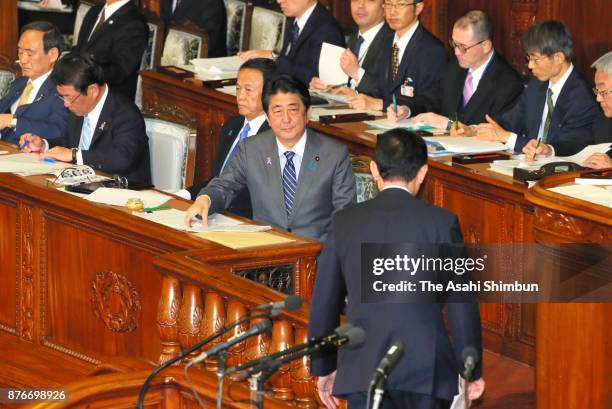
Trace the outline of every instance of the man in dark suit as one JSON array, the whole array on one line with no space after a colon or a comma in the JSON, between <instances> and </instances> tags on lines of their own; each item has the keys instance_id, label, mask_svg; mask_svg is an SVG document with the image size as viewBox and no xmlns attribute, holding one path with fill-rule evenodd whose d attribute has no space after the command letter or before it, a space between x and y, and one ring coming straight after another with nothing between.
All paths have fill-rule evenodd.
<instances>
[{"instance_id":1,"label":"man in dark suit","mask_svg":"<svg viewBox=\"0 0 612 409\"><path fill-rule=\"evenodd\" d=\"M172 21L177 22L190 21L196 25L208 35L208 57L221 57L226 56L227 52L226 48L227 18L225 6L223 0L163 0L161 3L161 16L167 23Z\"/></svg>"},{"instance_id":2,"label":"man in dark suit","mask_svg":"<svg viewBox=\"0 0 612 409\"><path fill-rule=\"evenodd\" d=\"M600 105L602 111L593 124L589 140L585 139L583 147L593 144L612 143L612 51L601 57L591 65L596 69L595 76L595 87L593 90ZM596 153L587 158L583 165L584 166L596 169L600 169L612 167L612 148L606 152ZM567 150L564 145L572 142L560 142L554 148L547 144L541 144L537 154L548 156L553 154L553 150ZM525 153L533 155L535 148L529 145L526 149L532 149Z\"/></svg>"},{"instance_id":3,"label":"man in dark suit","mask_svg":"<svg viewBox=\"0 0 612 409\"><path fill-rule=\"evenodd\" d=\"M91 54L104 71L105 81L115 93L119 93L133 100L135 96L137 81L137 72L140 68L142 56L146 47L149 30L144 17L132 0L107 0L105 5L96 6L91 8L84 17L75 51Z\"/></svg>"},{"instance_id":4,"label":"man in dark suit","mask_svg":"<svg viewBox=\"0 0 612 409\"><path fill-rule=\"evenodd\" d=\"M240 144L238 151L230 160L225 171L215 178L203 189L193 205L188 209L185 221L191 225L193 216L200 215L206 224L208 214L226 209L239 191L245 187L249 190L253 207L253 219L316 240L323 240L330 226L332 213L357 201L355 180L346 146L306 128L307 120L307 110L310 105L310 99L307 88L298 80L285 74L268 81L264 89L263 105L272 129L252 137Z\"/></svg>"},{"instance_id":5,"label":"man in dark suit","mask_svg":"<svg viewBox=\"0 0 612 409\"><path fill-rule=\"evenodd\" d=\"M572 155L580 150L590 138L590 129L599 112L588 85L577 71L571 62L574 44L572 35L562 22L550 20L541 22L531 27L526 33L523 39L523 46L529 60L528 65L534 76L512 108L493 118L487 116L487 123L479 124L476 130L476 136L481 139L501 142L514 151L524 151L527 158L531 158L537 145L544 143L554 147L558 156ZM555 145L562 143L557 151Z\"/></svg>"},{"instance_id":6,"label":"man in dark suit","mask_svg":"<svg viewBox=\"0 0 612 409\"><path fill-rule=\"evenodd\" d=\"M35 133L49 139L58 138L64 131L68 114L61 101L55 97L55 88L49 76L61 52L63 41L61 34L55 26L47 22L33 22L22 28L18 44L18 54L23 76L16 79L12 82L7 93L0 101L0 133L1 139L13 143L18 143L20 135L28 132Z\"/></svg>"},{"instance_id":7,"label":"man in dark suit","mask_svg":"<svg viewBox=\"0 0 612 409\"><path fill-rule=\"evenodd\" d=\"M247 138L270 129L262 104L262 96L264 84L274 74L276 67L272 60L260 58L249 60L242 64L238 73L236 88L236 98L239 114L228 119L223 125L220 131L218 144L212 168L212 178L217 177L223 172L232 156L236 153L241 142ZM253 216L248 188L244 188L236 196L228 207L227 211L249 218ZM178 195L187 199L195 199L200 191L208 184L209 180L202 183L196 184L184 190L177 192Z\"/></svg>"},{"instance_id":8,"label":"man in dark suit","mask_svg":"<svg viewBox=\"0 0 612 409\"><path fill-rule=\"evenodd\" d=\"M355 89L358 83L368 70L372 69L378 64L383 45L395 34L386 23L384 17L383 0L357 0L350 2L352 18L357 25L358 31L349 37L347 47L340 60L340 66L348 77L347 86ZM309 84L310 89L328 91L339 84L326 84L318 77L314 77Z\"/></svg>"},{"instance_id":9,"label":"man in dark suit","mask_svg":"<svg viewBox=\"0 0 612 409\"><path fill-rule=\"evenodd\" d=\"M278 55L270 50L250 50L239 54L242 59L261 58L271 58L276 60L278 71L295 77L307 86L313 77L318 76L319 57L323 42L325 42L339 46L344 47L344 39L341 28L330 12L316 0L277 0L283 13L287 18L282 50Z\"/></svg>"},{"instance_id":10,"label":"man in dark suit","mask_svg":"<svg viewBox=\"0 0 612 409\"><path fill-rule=\"evenodd\" d=\"M442 84L440 109L435 112L424 113L413 117L413 121L449 131L453 122L457 120L464 124L476 124L485 122L485 115L496 115L510 107L523 90L523 83L519 74L494 50L492 41L493 29L493 21L487 14L479 10L473 10L458 19L454 26L450 43L456 58L448 63ZM398 120L410 116L410 110L404 106L398 107L397 114L391 106L387 108L387 117L392 120Z\"/></svg>"},{"instance_id":11,"label":"man in dark suit","mask_svg":"<svg viewBox=\"0 0 612 409\"><path fill-rule=\"evenodd\" d=\"M123 96L112 91L104 82L102 69L89 55L70 54L63 57L56 65L51 75L51 79L57 86L57 92L64 104L74 115L69 118L66 131L60 139L48 140L28 133L21 136L20 144L25 152L40 152L42 157L52 158L64 162L87 165L96 170L118 175L127 178L129 185L150 185L151 179L148 141L142 116L134 103Z\"/></svg>"},{"instance_id":12,"label":"man in dark suit","mask_svg":"<svg viewBox=\"0 0 612 409\"><path fill-rule=\"evenodd\" d=\"M367 339L362 348L328 352L312 355L311 372L318 377L319 396L329 409L337 404L331 394L347 398L349 409L367 407L366 396L370 379L382 357L393 342L401 341L405 348L404 355L388 378L383 407L421 409L448 408L453 396L457 394L460 359L464 347L472 346L481 354L481 329L478 305L474 303L445 303L446 317L453 336L452 344L447 334L441 307L438 303L363 302L362 295L362 260L362 243L426 243L437 244L462 243L462 237L457 217L450 212L417 199L416 195L427 172L427 148L422 138L402 129L394 129L378 136L375 158L370 167L380 193L374 198L338 212L334 215L330 232L319 259L310 312L309 338L329 335L339 323L342 309L346 302L346 320L365 329ZM480 368L476 368L469 390L471 399L476 399L485 390Z\"/></svg>"},{"instance_id":13,"label":"man in dark suit","mask_svg":"<svg viewBox=\"0 0 612 409\"><path fill-rule=\"evenodd\" d=\"M398 104L409 106L413 114L437 110L438 103L438 84L446 62L446 52L441 42L421 25L418 19L424 8L423 1L396 0L383 2L386 20L391 29L395 30L395 36L385 44L376 68L365 73L357 88L358 93L349 94L348 101L352 108L360 109L385 110L392 103L394 95Z\"/></svg>"}]
</instances>

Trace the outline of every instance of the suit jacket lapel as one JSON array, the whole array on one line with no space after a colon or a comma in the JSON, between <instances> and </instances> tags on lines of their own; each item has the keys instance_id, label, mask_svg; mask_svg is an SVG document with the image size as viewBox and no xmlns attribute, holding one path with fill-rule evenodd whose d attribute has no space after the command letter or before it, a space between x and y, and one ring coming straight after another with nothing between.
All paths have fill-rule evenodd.
<instances>
[{"instance_id":1,"label":"suit jacket lapel","mask_svg":"<svg viewBox=\"0 0 612 409\"><path fill-rule=\"evenodd\" d=\"M312 13L308 19L304 27L301 32L295 45L290 51L291 56L295 55L296 50L298 50L303 42L307 39L316 28L316 27L320 12L319 7L323 7L318 3ZM291 30L289 30L289 36L291 36Z\"/></svg>"},{"instance_id":2,"label":"suit jacket lapel","mask_svg":"<svg viewBox=\"0 0 612 409\"><path fill-rule=\"evenodd\" d=\"M413 61L413 58L416 53L418 49L418 45L420 41L420 37L423 35L422 31L423 29L420 23L407 45L405 49L398 69L398 73L396 78L393 82L392 90L394 90L403 83L405 75L404 75L410 65ZM390 69L391 71L391 64Z\"/></svg>"},{"instance_id":3,"label":"suit jacket lapel","mask_svg":"<svg viewBox=\"0 0 612 409\"><path fill-rule=\"evenodd\" d=\"M13 84L16 85L10 89L9 92L2 100L4 103L0 111L1 113L5 113L9 112L11 107L20 97L27 83L27 77L19 77L25 79L25 81L18 78L14 81L20 81L20 83Z\"/></svg>"},{"instance_id":4,"label":"suit jacket lapel","mask_svg":"<svg viewBox=\"0 0 612 409\"><path fill-rule=\"evenodd\" d=\"M385 22L370 44L366 53L365 59L363 60L362 67L374 67L377 63L376 58L380 56L380 53L375 52L384 47L386 36L390 30Z\"/></svg>"},{"instance_id":5,"label":"suit jacket lapel","mask_svg":"<svg viewBox=\"0 0 612 409\"><path fill-rule=\"evenodd\" d=\"M565 115L566 110L565 106L570 90L572 87L572 82L575 80L577 73L575 66L567 79L558 96L554 107L549 130L549 136L554 135L554 130L559 129L560 126L563 126L562 120Z\"/></svg>"},{"instance_id":6,"label":"suit jacket lapel","mask_svg":"<svg viewBox=\"0 0 612 409\"><path fill-rule=\"evenodd\" d=\"M497 53L495 54L492 59L488 68L487 66L479 82L475 92L466 106L464 110L464 114L467 118L472 112L476 110L481 103L492 95L495 91L495 84L493 84L492 79L497 77L497 73L499 69ZM466 74L463 78L462 85L465 83L465 78L467 75L467 69ZM462 99L462 88L461 90L461 101Z\"/></svg>"},{"instance_id":7,"label":"suit jacket lapel","mask_svg":"<svg viewBox=\"0 0 612 409\"><path fill-rule=\"evenodd\" d=\"M113 116L114 106L114 102L113 95L109 92L107 98L104 104L97 123L95 124L90 124L91 126L95 126L95 128L90 145L90 149L94 147L96 143L100 138L107 130L111 123Z\"/></svg>"},{"instance_id":8,"label":"suit jacket lapel","mask_svg":"<svg viewBox=\"0 0 612 409\"><path fill-rule=\"evenodd\" d=\"M110 18L107 18L98 31L92 34L90 38L88 39L87 44L88 45L92 43L106 31L113 28L113 25L126 14L131 11L132 3L128 2L123 6L118 9ZM91 29L92 30L94 29L97 23L99 16L99 12Z\"/></svg>"},{"instance_id":9,"label":"suit jacket lapel","mask_svg":"<svg viewBox=\"0 0 612 409\"><path fill-rule=\"evenodd\" d=\"M530 124L528 124L528 136L534 135L537 137L541 123L542 123L542 117L547 96L546 95L548 87L548 81L543 82L539 81L537 84L537 88L535 92L535 109L533 112L534 118L533 116Z\"/></svg>"},{"instance_id":10,"label":"suit jacket lapel","mask_svg":"<svg viewBox=\"0 0 612 409\"><path fill-rule=\"evenodd\" d=\"M16 109L16 113L22 114L23 112L28 110L30 107L39 102L50 96L55 90L52 82L47 78L43 83L39 89L32 103L28 104L24 104Z\"/></svg>"},{"instance_id":11,"label":"suit jacket lapel","mask_svg":"<svg viewBox=\"0 0 612 409\"><path fill-rule=\"evenodd\" d=\"M276 136L271 132L270 140L265 142L264 148L262 150L263 160L266 176L266 180L270 181L270 190L272 195L270 203L276 203L278 213L283 220L287 223L287 214L285 205L283 188L282 184L280 162L276 139Z\"/></svg>"},{"instance_id":12,"label":"suit jacket lapel","mask_svg":"<svg viewBox=\"0 0 612 409\"><path fill-rule=\"evenodd\" d=\"M294 216L298 211L300 204L306 197L312 183L314 181L321 154L319 150L319 141L316 135L307 130L307 139L298 177L296 195L290 222L292 221Z\"/></svg>"}]
</instances>

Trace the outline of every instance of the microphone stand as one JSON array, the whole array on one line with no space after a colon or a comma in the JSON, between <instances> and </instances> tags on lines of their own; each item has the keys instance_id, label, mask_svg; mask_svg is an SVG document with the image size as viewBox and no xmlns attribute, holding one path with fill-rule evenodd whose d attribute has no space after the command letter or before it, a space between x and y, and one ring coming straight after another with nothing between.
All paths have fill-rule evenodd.
<instances>
[{"instance_id":1,"label":"microphone stand","mask_svg":"<svg viewBox=\"0 0 612 409\"><path fill-rule=\"evenodd\" d=\"M465 409L469 409L470 408L469 391L468 386L469 388L469 383L468 379L461 378L464 386L464 405Z\"/></svg>"},{"instance_id":2,"label":"microphone stand","mask_svg":"<svg viewBox=\"0 0 612 409\"><path fill-rule=\"evenodd\" d=\"M218 380L217 404L217 409L222 409L223 389L223 383L225 374L227 358L227 350L222 350L217 354L218 360L217 380Z\"/></svg>"},{"instance_id":3,"label":"microphone stand","mask_svg":"<svg viewBox=\"0 0 612 409\"><path fill-rule=\"evenodd\" d=\"M381 405L384 392L384 382L386 378L385 376L381 376L374 386L374 394L372 402L372 409L379 409L380 405Z\"/></svg>"},{"instance_id":4,"label":"microphone stand","mask_svg":"<svg viewBox=\"0 0 612 409\"><path fill-rule=\"evenodd\" d=\"M150 382L154 379L156 375L164 369L181 360L193 352L201 348L205 345L217 338L223 335L228 331L236 326L253 319L268 317L269 313L264 313L256 315L242 318L227 326L223 327L213 334L193 345L184 351L155 368L150 375L146 378L140 391L136 407L138 409L144 409L144 398L148 389Z\"/></svg>"}]
</instances>

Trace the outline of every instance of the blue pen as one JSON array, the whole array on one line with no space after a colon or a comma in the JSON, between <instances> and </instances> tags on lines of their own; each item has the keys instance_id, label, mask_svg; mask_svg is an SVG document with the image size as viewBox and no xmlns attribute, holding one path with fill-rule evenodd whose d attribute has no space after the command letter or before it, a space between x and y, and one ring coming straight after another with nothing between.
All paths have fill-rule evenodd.
<instances>
[{"instance_id":1,"label":"blue pen","mask_svg":"<svg viewBox=\"0 0 612 409\"><path fill-rule=\"evenodd\" d=\"M44 162L54 164L56 163L56 159L48 157L45 157L41 160Z\"/></svg>"},{"instance_id":2,"label":"blue pen","mask_svg":"<svg viewBox=\"0 0 612 409\"><path fill-rule=\"evenodd\" d=\"M396 115L397 113L397 102L395 94L394 93L392 97L393 103L393 109Z\"/></svg>"},{"instance_id":3,"label":"blue pen","mask_svg":"<svg viewBox=\"0 0 612 409\"><path fill-rule=\"evenodd\" d=\"M29 140L26 140L20 147L20 149L23 149L29 145Z\"/></svg>"}]
</instances>

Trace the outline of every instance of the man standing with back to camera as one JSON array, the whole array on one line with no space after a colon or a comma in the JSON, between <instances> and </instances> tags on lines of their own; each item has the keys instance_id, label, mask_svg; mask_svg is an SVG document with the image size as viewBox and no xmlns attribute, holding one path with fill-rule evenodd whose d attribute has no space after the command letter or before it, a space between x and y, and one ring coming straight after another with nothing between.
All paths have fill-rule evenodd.
<instances>
[{"instance_id":1,"label":"man standing with back to camera","mask_svg":"<svg viewBox=\"0 0 612 409\"><path fill-rule=\"evenodd\" d=\"M343 307L346 303L346 320L364 329L368 338L361 348L320 353L312 356L311 365L312 374L318 376L319 395L328 408L335 408L338 402L331 394L348 399L348 409L367 407L368 382L391 343L401 341L405 348L404 354L389 377L382 408L447 409L458 389L458 368L463 367L460 357L465 347L471 346L482 356L480 315L477 303L444 303L448 323L452 333L453 341L449 340L442 313L442 305L435 303L422 303L362 302L361 252L363 243L418 243L447 244L463 242L458 220L454 214L417 199L416 195L427 172L427 148L422 138L402 129L394 129L378 136L374 159L369 166L380 193L375 198L337 212L333 218L332 226L319 259L310 312L309 337L327 336L338 326ZM474 372L474 382L469 383L469 396L471 400L478 398L484 390L484 382L481 378L481 367L477 366Z\"/></svg>"}]
</instances>

